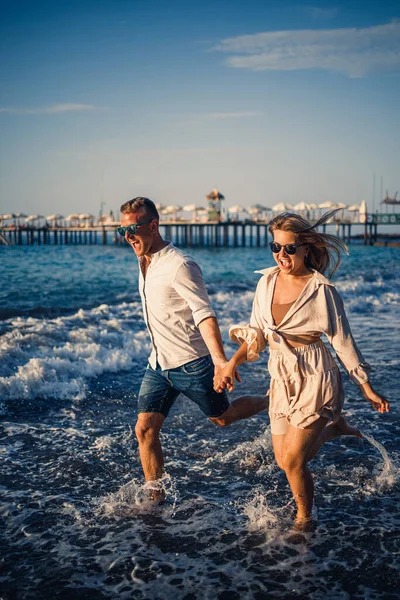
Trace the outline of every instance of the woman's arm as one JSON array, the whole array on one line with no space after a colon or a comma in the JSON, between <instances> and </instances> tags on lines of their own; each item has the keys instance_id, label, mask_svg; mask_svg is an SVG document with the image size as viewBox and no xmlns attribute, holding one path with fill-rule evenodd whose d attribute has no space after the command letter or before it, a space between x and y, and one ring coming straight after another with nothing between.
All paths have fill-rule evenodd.
<instances>
[{"instance_id":1,"label":"woman's arm","mask_svg":"<svg viewBox=\"0 0 400 600\"><path fill-rule=\"evenodd\" d=\"M389 403L387 399L378 393L374 391L369 381L365 383L359 385L361 392L365 399L369 401L372 405L373 409L381 413L389 412Z\"/></svg>"},{"instance_id":2,"label":"woman's arm","mask_svg":"<svg viewBox=\"0 0 400 600\"><path fill-rule=\"evenodd\" d=\"M369 373L371 368L365 361L353 338L350 327L344 308L342 299L335 288L329 287L328 303L330 322L329 331L325 331L332 346L335 350L338 358L348 372L351 380L357 385L365 399L369 401L374 409L381 413L389 412L389 403L387 399L373 390L372 386L369 380Z\"/></svg>"},{"instance_id":3,"label":"woman's arm","mask_svg":"<svg viewBox=\"0 0 400 600\"><path fill-rule=\"evenodd\" d=\"M228 389L229 393L233 391L235 384L235 376L240 381L241 381L237 373L237 367L247 361L247 343L244 341L238 350L231 358L222 369L217 370L214 377L214 390L221 393L224 389Z\"/></svg>"}]
</instances>

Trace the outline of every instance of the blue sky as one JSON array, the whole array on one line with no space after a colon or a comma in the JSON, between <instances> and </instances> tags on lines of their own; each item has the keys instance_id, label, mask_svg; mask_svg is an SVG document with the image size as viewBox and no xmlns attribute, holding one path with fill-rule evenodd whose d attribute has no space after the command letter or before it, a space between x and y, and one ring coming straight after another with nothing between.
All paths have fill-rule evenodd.
<instances>
[{"instance_id":1,"label":"blue sky","mask_svg":"<svg viewBox=\"0 0 400 600\"><path fill-rule=\"evenodd\" d=\"M226 195L226 205L308 201L358 203L364 198L372 209L374 172L376 177L375 203L379 201L382 176L384 193L399 190L400 140L399 113L400 83L400 10L397 2L367 2L319 3L218 0L197 2L134 1L5 2L2 6L0 40L1 61L0 72L0 212L69 213L76 211L98 213L102 200L106 209L117 209L124 200L143 194L165 204L204 203L204 195L216 186Z\"/></svg>"}]
</instances>

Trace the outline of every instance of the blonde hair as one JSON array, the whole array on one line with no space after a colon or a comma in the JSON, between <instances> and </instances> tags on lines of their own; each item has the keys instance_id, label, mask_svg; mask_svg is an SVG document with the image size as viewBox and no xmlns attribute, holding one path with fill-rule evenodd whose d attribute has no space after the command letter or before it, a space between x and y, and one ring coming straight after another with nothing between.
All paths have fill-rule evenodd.
<instances>
[{"instance_id":1,"label":"blonde hair","mask_svg":"<svg viewBox=\"0 0 400 600\"><path fill-rule=\"evenodd\" d=\"M305 265L322 273L327 273L330 278L339 267L341 260L341 252L349 253L346 244L340 239L337 236L316 231L317 227L326 223L339 209L332 209L320 217L316 223L312 226L306 219L295 213L285 212L280 214L270 221L268 229L272 236L276 230L292 232L296 234L296 242L308 244L309 250L305 260Z\"/></svg>"}]
</instances>

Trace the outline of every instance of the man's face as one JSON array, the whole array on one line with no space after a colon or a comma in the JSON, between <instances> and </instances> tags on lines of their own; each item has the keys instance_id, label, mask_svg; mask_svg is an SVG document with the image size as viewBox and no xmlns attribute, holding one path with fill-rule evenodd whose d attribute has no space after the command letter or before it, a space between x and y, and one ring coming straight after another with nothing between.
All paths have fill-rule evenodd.
<instances>
[{"instance_id":1,"label":"man's face","mask_svg":"<svg viewBox=\"0 0 400 600\"><path fill-rule=\"evenodd\" d=\"M145 213L146 212L141 210L134 213L123 213L121 216L121 225L124 227L135 224L144 223L143 225L139 226L135 234L131 236L127 231L125 234L125 239L131 246L137 256L140 257L150 253L153 242L154 234L156 233L155 220L145 223L149 218L149 215Z\"/></svg>"}]
</instances>

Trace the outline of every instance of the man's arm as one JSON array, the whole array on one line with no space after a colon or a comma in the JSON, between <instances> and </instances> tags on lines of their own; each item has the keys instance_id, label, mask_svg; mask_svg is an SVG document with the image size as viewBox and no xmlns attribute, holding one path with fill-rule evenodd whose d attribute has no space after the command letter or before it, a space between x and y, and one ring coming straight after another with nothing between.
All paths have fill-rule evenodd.
<instances>
[{"instance_id":1,"label":"man's arm","mask_svg":"<svg viewBox=\"0 0 400 600\"><path fill-rule=\"evenodd\" d=\"M195 263L190 261L181 265L176 274L173 284L173 286L178 292L187 302L192 312L194 323L199 329L205 343L209 351L215 367L227 362L223 347L221 334L215 313L211 307L200 267Z\"/></svg>"},{"instance_id":2,"label":"man's arm","mask_svg":"<svg viewBox=\"0 0 400 600\"><path fill-rule=\"evenodd\" d=\"M213 363L215 367L220 367L225 365L227 361L223 346L222 339L218 323L216 317L209 317L201 321L198 325L198 327L205 343L210 353Z\"/></svg>"},{"instance_id":3,"label":"man's arm","mask_svg":"<svg viewBox=\"0 0 400 600\"><path fill-rule=\"evenodd\" d=\"M214 377L219 380L221 379L220 375L222 371L228 363L223 347L222 339L218 323L216 317L209 317L200 322L198 325L200 332L209 351L214 365ZM224 378L224 385L217 391L221 391L225 387L231 392L234 388L234 377L241 383L241 379L235 365L232 372L234 375L230 379Z\"/></svg>"},{"instance_id":4,"label":"man's arm","mask_svg":"<svg viewBox=\"0 0 400 600\"><path fill-rule=\"evenodd\" d=\"M192 311L194 322L198 328L210 353L215 369L215 374L226 365L227 359L223 347L221 335L217 320L214 312L211 307L200 267L195 263L191 261L182 265L178 270L172 285L187 302ZM236 373L237 380L240 381L240 376Z\"/></svg>"}]
</instances>

